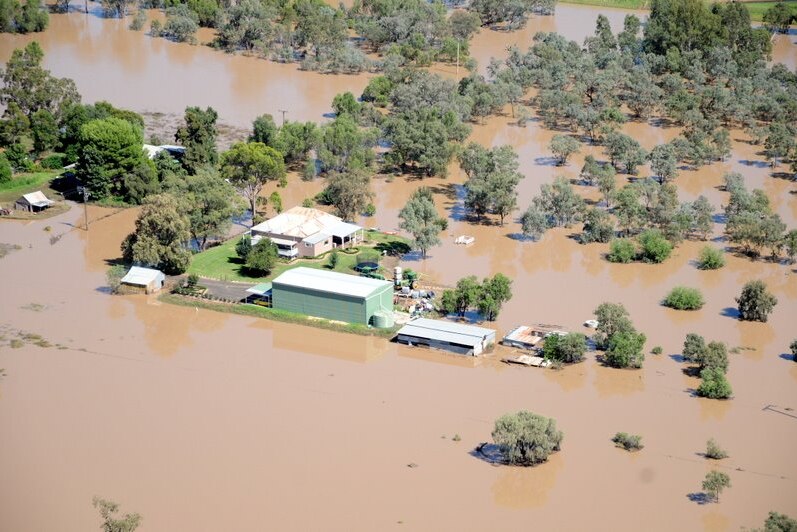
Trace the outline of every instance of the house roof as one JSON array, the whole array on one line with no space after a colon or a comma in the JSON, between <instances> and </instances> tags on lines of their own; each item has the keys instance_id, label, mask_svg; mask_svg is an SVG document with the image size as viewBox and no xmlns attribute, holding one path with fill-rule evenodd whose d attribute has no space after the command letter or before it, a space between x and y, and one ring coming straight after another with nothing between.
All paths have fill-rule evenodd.
<instances>
[{"instance_id":1,"label":"house roof","mask_svg":"<svg viewBox=\"0 0 797 532\"><path fill-rule=\"evenodd\" d=\"M327 227L327 232L333 236L340 238L346 237L362 229L360 226L342 221L340 222L328 228Z\"/></svg>"},{"instance_id":2,"label":"house roof","mask_svg":"<svg viewBox=\"0 0 797 532\"><path fill-rule=\"evenodd\" d=\"M283 285L330 293L356 297L367 297L376 291L392 284L388 281L379 280L323 270L304 267L298 267L286 271L272 281L275 287Z\"/></svg>"},{"instance_id":3,"label":"house roof","mask_svg":"<svg viewBox=\"0 0 797 532\"><path fill-rule=\"evenodd\" d=\"M165 278L164 274L159 270L143 267L133 266L121 280L122 283L139 286L148 286L153 281Z\"/></svg>"},{"instance_id":4,"label":"house roof","mask_svg":"<svg viewBox=\"0 0 797 532\"><path fill-rule=\"evenodd\" d=\"M436 320L425 318L418 318L409 322L398 331L399 335L413 336L447 342L454 344L470 346L477 346L486 338L496 333L493 329L461 324L443 320Z\"/></svg>"},{"instance_id":5,"label":"house roof","mask_svg":"<svg viewBox=\"0 0 797 532\"><path fill-rule=\"evenodd\" d=\"M322 231L303 239L303 243L304 242L311 244L316 244L330 237L330 235Z\"/></svg>"},{"instance_id":6,"label":"house roof","mask_svg":"<svg viewBox=\"0 0 797 532\"><path fill-rule=\"evenodd\" d=\"M269 233L301 238L306 238L320 232L330 233L329 229L345 222L336 216L317 209L296 206L278 215L251 228L252 233Z\"/></svg>"},{"instance_id":7,"label":"house roof","mask_svg":"<svg viewBox=\"0 0 797 532\"><path fill-rule=\"evenodd\" d=\"M38 207L45 207L53 204L54 202L50 200L40 191L36 191L28 194L24 194L21 199L23 199L30 205Z\"/></svg>"}]
</instances>

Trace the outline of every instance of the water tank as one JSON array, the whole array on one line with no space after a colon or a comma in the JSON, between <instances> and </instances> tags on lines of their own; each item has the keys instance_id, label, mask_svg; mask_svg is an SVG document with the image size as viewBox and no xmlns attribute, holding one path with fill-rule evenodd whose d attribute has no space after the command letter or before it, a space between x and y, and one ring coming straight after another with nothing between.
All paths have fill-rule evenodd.
<instances>
[{"instance_id":1,"label":"water tank","mask_svg":"<svg viewBox=\"0 0 797 532\"><path fill-rule=\"evenodd\" d=\"M399 287L401 284L403 271L401 267L397 265L394 269L394 286Z\"/></svg>"},{"instance_id":2,"label":"water tank","mask_svg":"<svg viewBox=\"0 0 797 532\"><path fill-rule=\"evenodd\" d=\"M373 325L374 327L383 329L393 327L394 323L392 312L381 311L377 311L373 316Z\"/></svg>"}]
</instances>

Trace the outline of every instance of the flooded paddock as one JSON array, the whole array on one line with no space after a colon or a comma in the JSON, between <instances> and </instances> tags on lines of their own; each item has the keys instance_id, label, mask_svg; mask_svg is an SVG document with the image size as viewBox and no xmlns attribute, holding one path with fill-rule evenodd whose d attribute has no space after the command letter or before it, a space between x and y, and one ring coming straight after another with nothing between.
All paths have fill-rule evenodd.
<instances>
[{"instance_id":1,"label":"flooded paddock","mask_svg":"<svg viewBox=\"0 0 797 532\"><path fill-rule=\"evenodd\" d=\"M605 244L580 245L572 238L579 228L550 230L539 242L521 240L515 219L502 226L469 222L462 216L462 172L453 164L448 179L376 178L376 215L363 223L393 230L408 195L419 186L431 186L450 227L425 261L407 259L401 263L447 285L466 275L487 276L501 271L513 279L513 296L494 325L501 334L517 324L545 322L588 333L581 325L602 301L624 302L637 328L648 336L646 350L662 345L663 355L648 355L643 370L627 371L602 367L591 353L585 362L557 371L505 366L490 359L467 359L368 338L160 303L152 296L111 297L105 289L105 271L133 226L137 211L90 208L91 230L83 232L81 208L45 221L0 223L0 242L21 246L0 260L1 297L0 398L0 531L94 530L100 522L90 500L97 494L143 515L142 531L296 529L327 530L382 530L398 526L413 530L729 530L760 526L770 509L796 515L797 365L784 354L797 334L797 267L728 255L725 269L700 272L693 263L703 242L684 242L663 265L611 264L604 259ZM321 120L336 92L363 90L367 76L322 76L285 65L173 43L126 30L126 22L73 13L51 16L51 29L34 37L44 45L47 65L56 75L74 77L86 101L101 99L135 109L179 114L186 105L213 105L223 119L245 128L257 114L290 107L288 119ZM797 183L771 176L758 147L734 130L733 154L727 161L680 174L676 181L682 201L704 194L718 210L728 196L717 188L725 171L742 171L750 188L762 188L789 227L797 226ZM561 452L536 468L494 467L471 452L489 438L495 417L523 408L555 418L565 435ZM603 155L600 147L587 146L564 167L551 166L547 146L553 133L534 121L520 129L507 114L474 126L471 138L487 146L509 143L518 151L524 179L519 187L519 209L558 175L576 178L586 154ZM728 402L693 397L699 379L685 375L677 356L689 331L737 348L727 373L736 397ZM555 18L533 18L526 29L513 35L483 30L472 47L481 64L513 42L527 41L542 25L579 41L591 32L598 12L607 12L616 30L625 12L559 5ZM745 281L763 279L780 300L768 323L742 323L734 318L734 299ZM699 286L707 304L697 312L676 312L658 304L673 285ZM712 467L729 473L732 483L719 504L700 505L692 500ZM630 121L623 129L647 148L676 136L679 130ZM293 174L281 194L286 208L320 191L324 181L303 182ZM615 448L610 440L618 430L643 435L644 451L630 454ZM700 455L713 436L731 457L711 463ZM39 335L53 346L9 346L21 331ZM29 38L2 36L0 57ZM477 237L471 246L453 245L460 233ZM793 61L795 48L789 43L783 54ZM586 197L597 198L594 190L577 187ZM713 239L724 230L716 223Z\"/></svg>"}]
</instances>

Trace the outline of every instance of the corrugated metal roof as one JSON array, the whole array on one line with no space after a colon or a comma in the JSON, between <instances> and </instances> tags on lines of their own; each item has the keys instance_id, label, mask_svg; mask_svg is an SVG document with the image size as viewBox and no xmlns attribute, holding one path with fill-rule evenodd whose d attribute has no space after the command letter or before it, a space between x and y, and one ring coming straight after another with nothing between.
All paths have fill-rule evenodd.
<instances>
[{"instance_id":1,"label":"corrugated metal roof","mask_svg":"<svg viewBox=\"0 0 797 532\"><path fill-rule=\"evenodd\" d=\"M385 281L323 270L304 267L297 267L283 273L272 281L275 287L281 285L292 286L300 288L356 297L367 297L375 291L393 285L389 281Z\"/></svg>"},{"instance_id":2,"label":"corrugated metal roof","mask_svg":"<svg viewBox=\"0 0 797 532\"><path fill-rule=\"evenodd\" d=\"M343 238L348 236L362 229L360 226L342 221L328 228L325 231L334 236L339 238Z\"/></svg>"},{"instance_id":3,"label":"corrugated metal roof","mask_svg":"<svg viewBox=\"0 0 797 532\"><path fill-rule=\"evenodd\" d=\"M152 282L156 280L165 278L164 274L159 270L135 266L133 266L121 280L122 283L140 286L147 286Z\"/></svg>"},{"instance_id":4,"label":"corrugated metal roof","mask_svg":"<svg viewBox=\"0 0 797 532\"><path fill-rule=\"evenodd\" d=\"M303 239L302 241L313 245L325 240L331 236L324 232L320 232Z\"/></svg>"},{"instance_id":5,"label":"corrugated metal roof","mask_svg":"<svg viewBox=\"0 0 797 532\"><path fill-rule=\"evenodd\" d=\"M29 204L38 207L43 207L51 205L53 201L46 198L42 191L37 191L26 194L22 196Z\"/></svg>"},{"instance_id":6,"label":"corrugated metal roof","mask_svg":"<svg viewBox=\"0 0 797 532\"><path fill-rule=\"evenodd\" d=\"M247 289L246 292L262 296L271 291L272 289L272 282L264 282L266 283L261 283L253 286Z\"/></svg>"},{"instance_id":7,"label":"corrugated metal roof","mask_svg":"<svg viewBox=\"0 0 797 532\"><path fill-rule=\"evenodd\" d=\"M484 339L496 332L493 329L461 324L443 320L434 320L426 318L418 318L408 323L398 331L398 335L404 335L420 337L462 345L471 346L479 345Z\"/></svg>"},{"instance_id":8,"label":"corrugated metal roof","mask_svg":"<svg viewBox=\"0 0 797 532\"><path fill-rule=\"evenodd\" d=\"M253 234L260 233L268 233L287 236L305 238L322 231L327 233L329 228L339 224L343 221L336 216L314 208L306 208L297 206L287 210L271 219L254 226L251 230Z\"/></svg>"}]
</instances>

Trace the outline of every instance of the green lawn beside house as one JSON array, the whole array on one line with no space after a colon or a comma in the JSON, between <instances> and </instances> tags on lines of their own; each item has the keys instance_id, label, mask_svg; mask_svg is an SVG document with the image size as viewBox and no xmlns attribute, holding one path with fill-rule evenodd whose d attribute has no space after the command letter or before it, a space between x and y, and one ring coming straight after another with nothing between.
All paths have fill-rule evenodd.
<instances>
[{"instance_id":1,"label":"green lawn beside house","mask_svg":"<svg viewBox=\"0 0 797 532\"><path fill-rule=\"evenodd\" d=\"M50 181L56 177L59 173L58 171L44 171L35 173L23 174L14 175L11 180L0 184L0 203L13 203L24 194L41 190L50 199L57 200L59 197L54 197L57 193L49 187Z\"/></svg>"},{"instance_id":2,"label":"green lawn beside house","mask_svg":"<svg viewBox=\"0 0 797 532\"><path fill-rule=\"evenodd\" d=\"M650 8L650 0L564 0L562 3L627 9L637 9L641 10ZM761 22L765 11L776 4L778 2L744 2L750 14L752 21ZM797 0L789 0L785 2L797 16Z\"/></svg>"},{"instance_id":3,"label":"green lawn beside house","mask_svg":"<svg viewBox=\"0 0 797 532\"><path fill-rule=\"evenodd\" d=\"M267 281L272 279L288 269L294 268L298 266L329 269L329 253L319 258L313 259L299 259L289 262L280 260L270 275L263 277L254 277L247 275L235 251L236 244L240 240L241 236L230 239L219 245L197 254L193 258L187 273L199 275L199 277L225 281L234 281L252 283ZM373 231L366 231L366 242L358 247L358 253L373 249L386 249L405 250L408 246L408 240L399 236L387 235ZM347 253L341 250L338 254L338 262L333 271L355 274L355 270L357 253Z\"/></svg>"}]
</instances>

